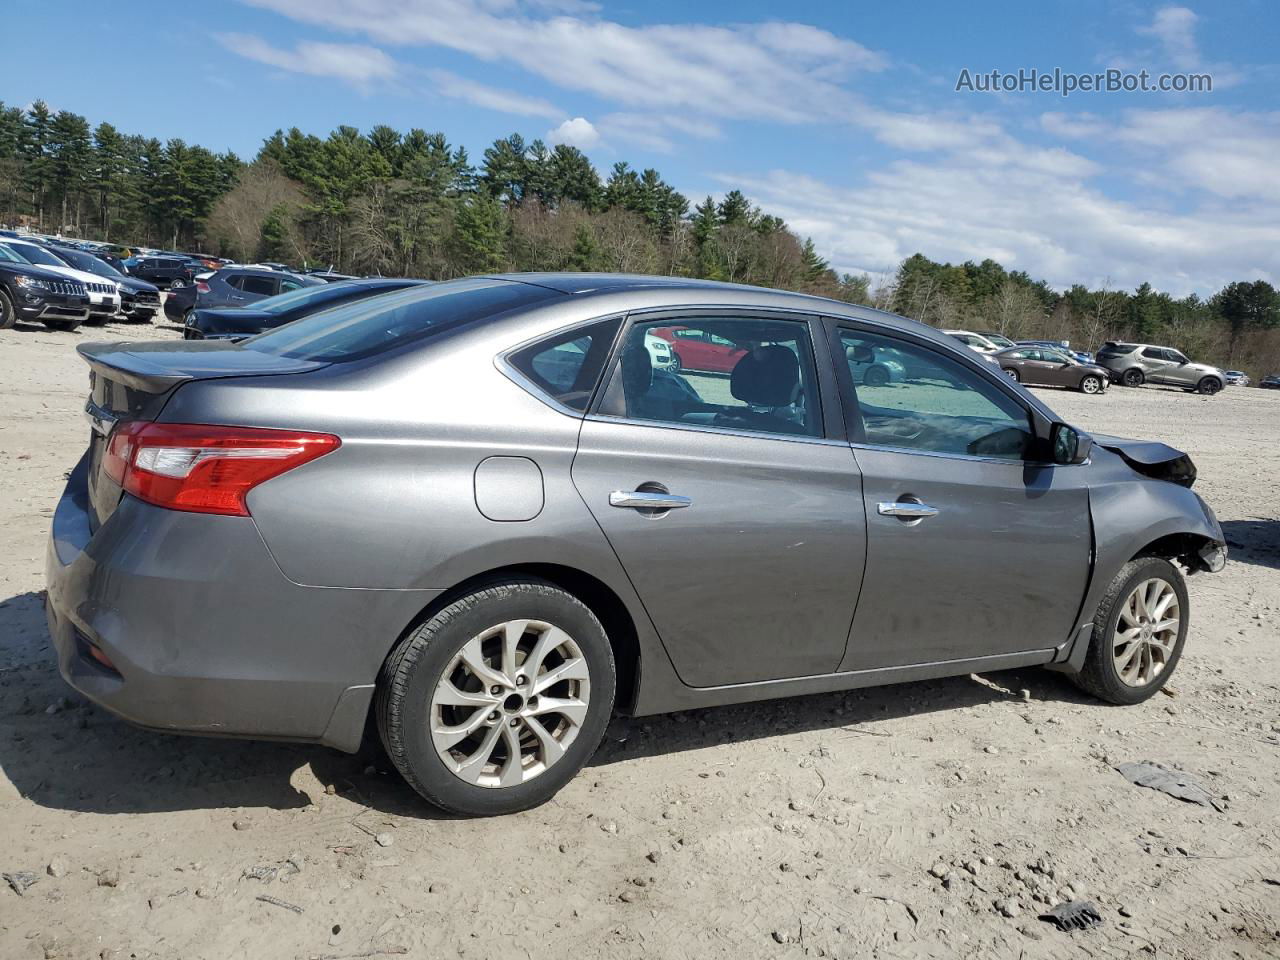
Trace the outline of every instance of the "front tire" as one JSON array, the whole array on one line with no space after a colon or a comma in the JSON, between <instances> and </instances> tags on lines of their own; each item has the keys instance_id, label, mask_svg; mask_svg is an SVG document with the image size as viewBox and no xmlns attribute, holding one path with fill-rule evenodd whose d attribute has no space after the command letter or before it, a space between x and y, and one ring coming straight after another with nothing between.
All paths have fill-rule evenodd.
<instances>
[{"instance_id":1,"label":"front tire","mask_svg":"<svg viewBox=\"0 0 1280 960\"><path fill-rule=\"evenodd\" d=\"M378 684L375 711L381 741L389 757L406 781L425 799L448 812L474 816L502 815L534 807L550 799L577 774L599 745L612 710L616 672L612 651L605 631L593 613L575 597L543 580L523 579L490 584L449 604L403 638L385 663Z\"/></svg>"},{"instance_id":2,"label":"front tire","mask_svg":"<svg viewBox=\"0 0 1280 960\"><path fill-rule=\"evenodd\" d=\"M1189 602L1183 575L1170 561L1152 556L1128 561L1112 581L1095 615L1093 637L1082 671L1073 678L1082 689L1107 702L1124 706L1146 701L1166 684L1183 652L1189 625Z\"/></svg>"},{"instance_id":3,"label":"front tire","mask_svg":"<svg viewBox=\"0 0 1280 960\"><path fill-rule=\"evenodd\" d=\"M1079 388L1082 393L1093 395L1102 392L1103 386L1102 380L1098 376L1086 375L1080 382Z\"/></svg>"},{"instance_id":4,"label":"front tire","mask_svg":"<svg viewBox=\"0 0 1280 960\"><path fill-rule=\"evenodd\" d=\"M1222 384L1216 377L1208 376L1201 379L1196 388L1198 393L1210 396L1215 394L1222 389Z\"/></svg>"},{"instance_id":5,"label":"front tire","mask_svg":"<svg viewBox=\"0 0 1280 960\"><path fill-rule=\"evenodd\" d=\"M1020 374L1015 368L1005 368L1004 371L1007 376L1014 382L1020 382Z\"/></svg>"},{"instance_id":6,"label":"front tire","mask_svg":"<svg viewBox=\"0 0 1280 960\"><path fill-rule=\"evenodd\" d=\"M6 292L0 289L0 329L11 329L15 324L17 319L15 310Z\"/></svg>"},{"instance_id":7,"label":"front tire","mask_svg":"<svg viewBox=\"0 0 1280 960\"><path fill-rule=\"evenodd\" d=\"M1122 377L1122 383L1128 387L1139 387L1143 385L1145 381L1145 376L1142 370L1135 368L1125 371Z\"/></svg>"}]
</instances>

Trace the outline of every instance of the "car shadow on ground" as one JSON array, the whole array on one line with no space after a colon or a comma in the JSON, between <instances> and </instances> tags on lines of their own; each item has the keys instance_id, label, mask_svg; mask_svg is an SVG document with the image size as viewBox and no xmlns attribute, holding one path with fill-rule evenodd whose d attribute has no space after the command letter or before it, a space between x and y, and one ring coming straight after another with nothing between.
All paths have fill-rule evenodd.
<instances>
[{"instance_id":1,"label":"car shadow on ground","mask_svg":"<svg viewBox=\"0 0 1280 960\"><path fill-rule=\"evenodd\" d=\"M180 736L135 728L75 694L59 677L45 627L42 594L31 592L0 602L0 792L11 788L38 806L101 814L166 812L182 810L301 809L327 789L384 813L416 819L450 818L421 800L391 768L388 759L371 746L353 756L318 746ZM1042 670L1019 670L974 677L960 677L706 709L636 719L616 718L589 766L606 766L640 758L818 730L841 736L891 737L883 721L1003 701L1015 710L1025 691L1033 699L1079 703L1090 702L1061 675Z\"/></svg>"},{"instance_id":2,"label":"car shadow on ground","mask_svg":"<svg viewBox=\"0 0 1280 960\"><path fill-rule=\"evenodd\" d=\"M1221 523L1229 550L1229 562L1252 564L1280 570L1280 519L1266 519L1256 518L1245 520L1229 520Z\"/></svg>"}]
</instances>

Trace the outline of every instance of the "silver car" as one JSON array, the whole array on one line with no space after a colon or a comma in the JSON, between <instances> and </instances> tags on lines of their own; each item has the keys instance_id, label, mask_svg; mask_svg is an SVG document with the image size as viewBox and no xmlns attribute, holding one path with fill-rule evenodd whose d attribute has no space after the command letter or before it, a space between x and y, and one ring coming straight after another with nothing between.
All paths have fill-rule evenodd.
<instances>
[{"instance_id":1,"label":"silver car","mask_svg":"<svg viewBox=\"0 0 1280 960\"><path fill-rule=\"evenodd\" d=\"M1183 651L1190 619L1183 571L1220 570L1226 557L1222 528L1191 486L1196 474L1188 456L1161 444L1085 435L963 345L924 325L863 307L789 293L682 279L571 274L477 277L408 289L332 309L244 341L82 345L90 371L89 444L57 507L47 554L47 615L62 674L75 689L132 722L167 731L304 740L356 751L369 721L401 775L426 799L448 810L481 816L521 810L551 798L593 755L613 711L636 715L1043 664L1111 703L1140 703L1165 684ZM647 334L674 325L699 331L737 357L730 373L656 370ZM893 356L900 367L888 383L866 375L868 357Z\"/></svg>"},{"instance_id":2,"label":"silver car","mask_svg":"<svg viewBox=\"0 0 1280 960\"><path fill-rule=\"evenodd\" d=\"M1096 363L1108 369L1116 381L1130 387L1138 387L1147 382L1181 387L1187 390L1209 395L1216 394L1227 384L1227 374L1219 368L1206 364L1194 363L1178 350L1163 346L1109 341L1096 353Z\"/></svg>"}]
</instances>

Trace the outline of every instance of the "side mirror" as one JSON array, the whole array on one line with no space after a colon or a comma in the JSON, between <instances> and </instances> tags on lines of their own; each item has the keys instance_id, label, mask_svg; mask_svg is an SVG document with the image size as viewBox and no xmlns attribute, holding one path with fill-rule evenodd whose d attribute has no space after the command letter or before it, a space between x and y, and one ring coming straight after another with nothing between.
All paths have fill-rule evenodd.
<instances>
[{"instance_id":1,"label":"side mirror","mask_svg":"<svg viewBox=\"0 0 1280 960\"><path fill-rule=\"evenodd\" d=\"M1093 442L1090 436L1065 423L1058 422L1053 424L1051 431L1051 442L1054 463L1065 465L1083 464L1088 459Z\"/></svg>"}]
</instances>

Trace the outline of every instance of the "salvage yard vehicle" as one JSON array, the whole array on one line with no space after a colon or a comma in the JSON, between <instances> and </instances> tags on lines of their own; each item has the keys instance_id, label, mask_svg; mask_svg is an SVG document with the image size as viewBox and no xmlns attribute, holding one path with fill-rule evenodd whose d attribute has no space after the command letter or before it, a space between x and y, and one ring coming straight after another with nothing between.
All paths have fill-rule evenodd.
<instances>
[{"instance_id":1,"label":"salvage yard vehicle","mask_svg":"<svg viewBox=\"0 0 1280 960\"><path fill-rule=\"evenodd\" d=\"M1105 368L1092 364L1083 364L1059 348L1023 346L1018 346L1000 351L993 355L1004 372L1013 380L1027 385L1067 387L1088 394L1095 395L1104 392L1109 381L1109 373Z\"/></svg>"},{"instance_id":2,"label":"salvage yard vehicle","mask_svg":"<svg viewBox=\"0 0 1280 960\"><path fill-rule=\"evenodd\" d=\"M120 310L120 295L117 285L112 281L97 274L70 266L48 247L30 241L6 239L2 244L10 251L28 262L45 268L83 285L89 298L89 313L86 323L103 324Z\"/></svg>"},{"instance_id":3,"label":"salvage yard vehicle","mask_svg":"<svg viewBox=\"0 0 1280 960\"><path fill-rule=\"evenodd\" d=\"M371 297L428 282L424 280L383 278L302 287L261 300L247 307L235 308L200 308L188 311L184 323L184 339L244 338L341 304Z\"/></svg>"},{"instance_id":4,"label":"salvage yard vehicle","mask_svg":"<svg viewBox=\"0 0 1280 960\"><path fill-rule=\"evenodd\" d=\"M33 265L9 251L4 245L0 243L0 329L10 329L19 320L42 323L51 329L71 331L81 326L89 316L89 297L84 285L59 273Z\"/></svg>"},{"instance_id":5,"label":"salvage yard vehicle","mask_svg":"<svg viewBox=\"0 0 1280 960\"><path fill-rule=\"evenodd\" d=\"M1097 351L1096 358L1098 364L1108 369L1116 381L1130 387L1138 387L1148 382L1155 384L1178 386L1190 392L1212 395L1221 391L1227 382L1226 375L1221 369L1207 364L1194 363L1178 350L1155 345L1108 341Z\"/></svg>"},{"instance_id":6,"label":"salvage yard vehicle","mask_svg":"<svg viewBox=\"0 0 1280 960\"><path fill-rule=\"evenodd\" d=\"M176 289L189 285L199 269L193 262L178 257L158 256L135 256L124 260L123 265L128 274L154 284L162 290Z\"/></svg>"},{"instance_id":7,"label":"salvage yard vehicle","mask_svg":"<svg viewBox=\"0 0 1280 960\"><path fill-rule=\"evenodd\" d=\"M1280 389L1280 374L1272 374L1262 378L1259 383L1259 388L1270 389Z\"/></svg>"},{"instance_id":8,"label":"salvage yard vehicle","mask_svg":"<svg viewBox=\"0 0 1280 960\"><path fill-rule=\"evenodd\" d=\"M89 445L58 502L46 558L47 614L62 676L79 692L134 723L166 731L312 741L356 751L370 718L392 763L421 796L446 810L482 816L522 810L550 799L593 755L613 710L638 715L1034 665L1062 670L1093 695L1119 705L1143 702L1167 682L1184 650L1190 615L1183 571L1220 570L1227 560L1223 533L1212 511L1191 488L1196 473L1188 455L1157 443L1086 435L973 352L925 325L861 306L797 294L687 279L580 274L519 274L427 284L336 307L240 342L82 344L90 368ZM647 336L676 328L694 331L741 354L729 374L654 369ZM853 372L868 352L907 358L902 380L875 386Z\"/></svg>"},{"instance_id":9,"label":"salvage yard vehicle","mask_svg":"<svg viewBox=\"0 0 1280 960\"><path fill-rule=\"evenodd\" d=\"M963 343L971 349L982 354L992 354L1015 345L1014 341L997 333L980 333L964 330L955 330L947 329L940 332Z\"/></svg>"},{"instance_id":10,"label":"salvage yard vehicle","mask_svg":"<svg viewBox=\"0 0 1280 960\"><path fill-rule=\"evenodd\" d=\"M1251 382L1250 378L1244 371L1234 370L1224 370L1227 385L1236 386L1249 386Z\"/></svg>"},{"instance_id":11,"label":"salvage yard vehicle","mask_svg":"<svg viewBox=\"0 0 1280 960\"><path fill-rule=\"evenodd\" d=\"M86 252L73 249L58 249L55 254L69 266L97 276L115 284L120 296L120 316L131 322L150 322L160 310L160 295L157 287L145 281L121 273L103 259Z\"/></svg>"}]
</instances>

